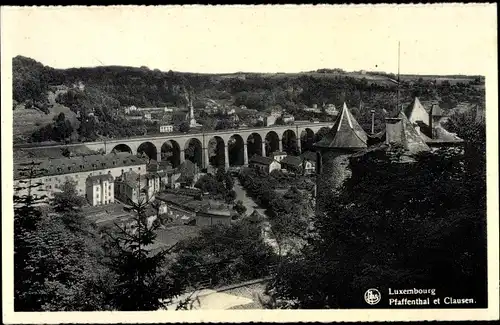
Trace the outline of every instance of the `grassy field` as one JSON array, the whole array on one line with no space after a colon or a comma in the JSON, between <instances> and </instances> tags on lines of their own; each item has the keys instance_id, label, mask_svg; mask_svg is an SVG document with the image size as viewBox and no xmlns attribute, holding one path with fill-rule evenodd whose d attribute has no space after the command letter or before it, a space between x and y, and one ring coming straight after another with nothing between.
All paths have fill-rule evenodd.
<instances>
[{"instance_id":1,"label":"grassy field","mask_svg":"<svg viewBox=\"0 0 500 325\"><path fill-rule=\"evenodd\" d=\"M78 122L75 114L67 107L59 104L54 101L59 91L57 93L51 92L48 93L48 97L49 103L53 105L50 109L50 113L46 114L38 110L32 109L25 109L23 105L18 105L13 112L13 133L14 139L20 139L29 137L34 131L52 122L54 118L62 112L72 123L74 128L78 128Z\"/></svg>"}]
</instances>

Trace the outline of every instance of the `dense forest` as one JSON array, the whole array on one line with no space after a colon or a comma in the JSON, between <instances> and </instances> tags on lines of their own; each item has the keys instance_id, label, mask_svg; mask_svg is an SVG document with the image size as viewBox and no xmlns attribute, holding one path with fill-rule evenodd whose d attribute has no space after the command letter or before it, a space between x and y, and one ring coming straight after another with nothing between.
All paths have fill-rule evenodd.
<instances>
[{"instance_id":1,"label":"dense forest","mask_svg":"<svg viewBox=\"0 0 500 325\"><path fill-rule=\"evenodd\" d=\"M300 119L309 117L300 108L317 104L330 103L340 107L345 101L363 127L369 128L371 121L370 110L375 110L376 128L381 127L384 116L395 113L398 99L397 82L393 82L394 75L379 73L353 74L345 73L338 69L322 69L312 73L284 74L259 74L249 73L229 75L185 73L169 71L163 72L156 69L115 66L88 68L54 69L29 58L18 56L13 59L13 88L14 110L19 104L46 112L50 112L50 104L47 99L47 92L56 92L58 86L67 86L69 90L57 96L57 102L68 107L82 116L76 139L65 139L73 141L84 141L93 140L100 136L107 137L129 136L148 133L148 127L136 125L116 115L118 108L131 105L141 107L185 106L184 88L193 89L195 110L204 107L207 99L263 111L279 106ZM462 102L484 105L484 78L475 76L456 79L415 77L401 78L399 103L408 103L417 95L422 100L438 100L445 111ZM35 135L31 141L61 140L56 136L53 140ZM89 120L84 118L90 111L98 118Z\"/></svg>"}]
</instances>

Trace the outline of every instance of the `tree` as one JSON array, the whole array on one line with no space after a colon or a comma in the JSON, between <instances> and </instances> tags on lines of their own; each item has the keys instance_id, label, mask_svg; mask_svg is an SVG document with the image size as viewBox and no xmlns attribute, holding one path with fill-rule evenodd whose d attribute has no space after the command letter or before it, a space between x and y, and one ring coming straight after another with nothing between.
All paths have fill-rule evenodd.
<instances>
[{"instance_id":1,"label":"tree","mask_svg":"<svg viewBox=\"0 0 500 325\"><path fill-rule=\"evenodd\" d=\"M61 215L62 218L65 225L71 229L75 230L78 229L82 229L83 224L85 220L84 216L81 213L82 206L84 205L85 201L84 197L79 195L76 189L76 182L72 180L66 180L66 182L62 185L61 192L54 193L53 199L51 200L51 204L54 211L55 212Z\"/></svg>"},{"instance_id":2,"label":"tree","mask_svg":"<svg viewBox=\"0 0 500 325\"><path fill-rule=\"evenodd\" d=\"M244 215L244 214L247 210L246 206L245 206L241 200L238 200L233 207L234 210L240 215Z\"/></svg>"},{"instance_id":3,"label":"tree","mask_svg":"<svg viewBox=\"0 0 500 325\"><path fill-rule=\"evenodd\" d=\"M41 307L38 301L37 290L42 284L42 279L37 277L33 267L32 256L36 245L35 240L35 233L42 218L42 212L35 206L46 199L46 195L38 196L34 193L42 184L33 180L44 172L36 166L40 165L34 162L29 164L24 164L20 169L20 173L25 173L28 177L19 181L19 185L14 188L15 194L13 199L14 201L14 309L17 311L33 311L40 310Z\"/></svg>"},{"instance_id":4,"label":"tree","mask_svg":"<svg viewBox=\"0 0 500 325\"><path fill-rule=\"evenodd\" d=\"M157 223L148 224L146 213L147 202L141 202L137 204L133 203L132 210L136 215L131 224L121 226L116 224L116 231L106 231L108 241L106 247L110 259L109 266L116 274L116 284L113 289L112 302L114 309L122 311L148 311L166 308L164 303L169 302L177 295L181 293L181 287L175 286L169 275L166 265L167 259L170 249L163 249L157 252L152 251L147 247L155 242L156 236Z\"/></svg>"},{"instance_id":5,"label":"tree","mask_svg":"<svg viewBox=\"0 0 500 325\"><path fill-rule=\"evenodd\" d=\"M175 251L178 255L175 263L172 268L179 286L195 289L199 287L198 283L210 280L212 285L233 283L261 277L268 274L268 266L274 264L275 257L271 248L262 239L260 226L245 222L239 222L228 225L218 224L201 229L199 235L193 238L183 240L177 244Z\"/></svg>"},{"instance_id":6,"label":"tree","mask_svg":"<svg viewBox=\"0 0 500 325\"><path fill-rule=\"evenodd\" d=\"M183 122L179 125L179 132L185 133L189 132L190 128L189 123L185 121Z\"/></svg>"},{"instance_id":7,"label":"tree","mask_svg":"<svg viewBox=\"0 0 500 325\"><path fill-rule=\"evenodd\" d=\"M14 287L15 291L14 302L15 311L54 311L77 310L104 310L109 309L105 297L110 279L106 268L99 264L101 258L90 247L96 247L95 242L96 238L73 232L67 228L59 214L44 214L34 205L45 201L45 196L37 196L35 191L40 184L32 181L43 171L36 168L37 164L33 163L22 168L27 172L27 179L21 182L20 186L15 188L14 204Z\"/></svg>"},{"instance_id":8,"label":"tree","mask_svg":"<svg viewBox=\"0 0 500 325\"><path fill-rule=\"evenodd\" d=\"M224 198L225 202L229 204L233 203L236 197L236 192L234 190L230 190L228 191L227 191Z\"/></svg>"},{"instance_id":9,"label":"tree","mask_svg":"<svg viewBox=\"0 0 500 325\"><path fill-rule=\"evenodd\" d=\"M465 160L470 158L452 150L444 150L415 157L416 161L409 165L398 162L390 151L384 157L375 152L351 159L352 176L345 183L341 191L329 200L329 208L325 214L317 215L314 221L314 228L301 254L288 260L273 285L276 300L295 301L295 307L306 308L360 308L365 305L363 295L367 288L375 287L386 293L389 287L425 287L434 288L444 296L465 295L474 296L478 305L485 305L486 293L485 277L486 246L484 174L479 177L477 172L468 170ZM388 306L386 299L380 305ZM291 284L301 283L300 287ZM458 288L455 283L463 284Z\"/></svg>"}]
</instances>

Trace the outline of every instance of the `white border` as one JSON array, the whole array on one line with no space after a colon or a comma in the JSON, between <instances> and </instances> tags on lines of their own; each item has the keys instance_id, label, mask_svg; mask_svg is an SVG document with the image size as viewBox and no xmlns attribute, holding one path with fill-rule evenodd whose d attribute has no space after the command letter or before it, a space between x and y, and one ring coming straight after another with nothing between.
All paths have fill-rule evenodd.
<instances>
[{"instance_id":1,"label":"white border","mask_svg":"<svg viewBox=\"0 0 500 325\"><path fill-rule=\"evenodd\" d=\"M405 310L401 309L379 310L324 310L320 311L304 310L250 310L218 311L170 311L148 312L67 312L13 313L13 284L12 277L13 253L13 237L12 202L13 180L12 176L13 166L11 151L12 145L12 75L12 57L17 54L9 52L9 43L15 30L9 30L5 22L5 7L2 7L1 18L1 76L2 102L1 119L2 141L2 256L2 272L3 318L5 323L17 324L44 323L50 324L59 323L130 323L187 322L292 322L371 321L460 320L491 320L499 318L499 248L498 231L499 227L498 204L498 101L497 91L498 87L496 29L492 35L495 41L479 50L489 53L488 60L482 62L484 69L477 72L486 76L487 157L487 214L488 248L488 293L489 309L461 309ZM490 5L496 13L496 5Z\"/></svg>"}]
</instances>

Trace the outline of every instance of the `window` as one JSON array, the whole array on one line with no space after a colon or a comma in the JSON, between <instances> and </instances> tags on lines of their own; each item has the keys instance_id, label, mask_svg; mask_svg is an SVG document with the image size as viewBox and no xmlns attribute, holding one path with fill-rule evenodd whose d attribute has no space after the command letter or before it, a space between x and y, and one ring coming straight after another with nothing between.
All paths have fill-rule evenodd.
<instances>
[{"instance_id":1,"label":"window","mask_svg":"<svg viewBox=\"0 0 500 325\"><path fill-rule=\"evenodd\" d=\"M141 167L138 167L138 170L141 170Z\"/></svg>"},{"instance_id":2,"label":"window","mask_svg":"<svg viewBox=\"0 0 500 325\"><path fill-rule=\"evenodd\" d=\"M92 173L89 173L89 176L92 176Z\"/></svg>"},{"instance_id":3,"label":"window","mask_svg":"<svg viewBox=\"0 0 500 325\"><path fill-rule=\"evenodd\" d=\"M99 192L99 187L96 187L96 192Z\"/></svg>"},{"instance_id":4,"label":"window","mask_svg":"<svg viewBox=\"0 0 500 325\"><path fill-rule=\"evenodd\" d=\"M111 185L108 186L109 191L111 191Z\"/></svg>"},{"instance_id":5,"label":"window","mask_svg":"<svg viewBox=\"0 0 500 325\"><path fill-rule=\"evenodd\" d=\"M111 171L108 171L108 174L111 175Z\"/></svg>"}]
</instances>

